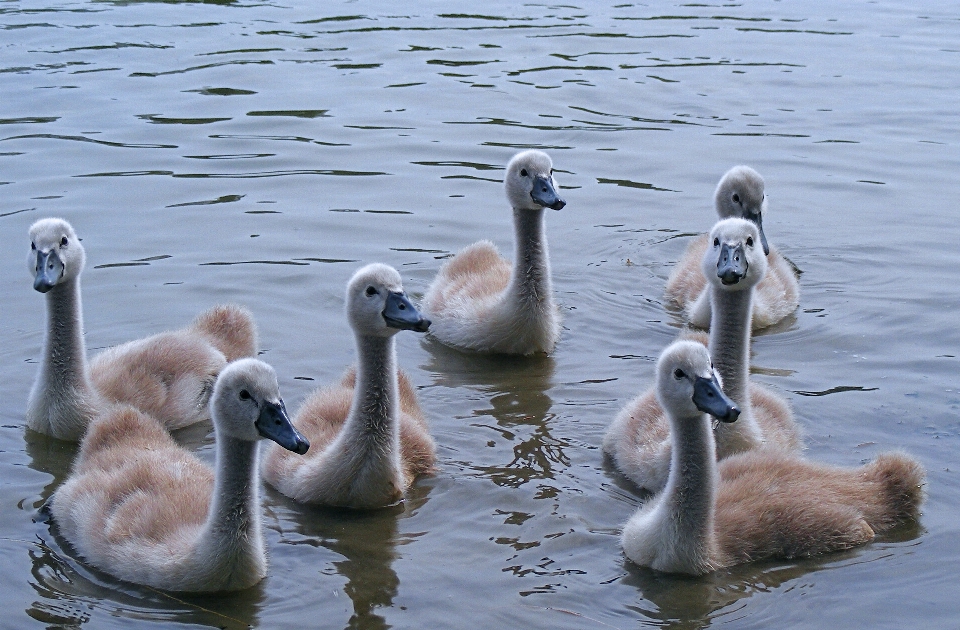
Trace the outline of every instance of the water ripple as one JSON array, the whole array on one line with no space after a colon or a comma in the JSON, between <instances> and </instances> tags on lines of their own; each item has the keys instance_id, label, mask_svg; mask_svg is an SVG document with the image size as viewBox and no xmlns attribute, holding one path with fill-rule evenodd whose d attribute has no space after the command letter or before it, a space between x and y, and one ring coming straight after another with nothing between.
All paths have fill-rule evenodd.
<instances>
[{"instance_id":1,"label":"water ripple","mask_svg":"<svg viewBox=\"0 0 960 630\"><path fill-rule=\"evenodd\" d=\"M21 139L51 139L93 143L106 146L128 148L169 149L174 149L179 147L177 145L159 144L123 143L95 139L82 136L71 136L55 134L26 134L0 139L2 141Z\"/></svg>"}]
</instances>

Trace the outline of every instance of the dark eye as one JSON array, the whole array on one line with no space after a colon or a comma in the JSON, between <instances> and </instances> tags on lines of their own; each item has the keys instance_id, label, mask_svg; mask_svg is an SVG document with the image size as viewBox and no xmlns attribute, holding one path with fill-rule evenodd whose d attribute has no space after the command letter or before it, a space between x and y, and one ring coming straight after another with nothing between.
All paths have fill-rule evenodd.
<instances>
[{"instance_id":1,"label":"dark eye","mask_svg":"<svg viewBox=\"0 0 960 630\"><path fill-rule=\"evenodd\" d=\"M378 294L378 293L376 288L372 286L368 286L365 292L367 296L373 296Z\"/></svg>"},{"instance_id":2,"label":"dark eye","mask_svg":"<svg viewBox=\"0 0 960 630\"><path fill-rule=\"evenodd\" d=\"M681 369L677 368L674 372L674 377L678 380L685 378L685 374Z\"/></svg>"},{"instance_id":3,"label":"dark eye","mask_svg":"<svg viewBox=\"0 0 960 630\"><path fill-rule=\"evenodd\" d=\"M527 177L528 175L528 173L526 169L521 169L520 174L523 177Z\"/></svg>"},{"instance_id":4,"label":"dark eye","mask_svg":"<svg viewBox=\"0 0 960 630\"><path fill-rule=\"evenodd\" d=\"M552 167L550 170L551 177L554 173L555 171Z\"/></svg>"},{"instance_id":5,"label":"dark eye","mask_svg":"<svg viewBox=\"0 0 960 630\"><path fill-rule=\"evenodd\" d=\"M68 242L68 240L66 236L65 236L63 237L62 237L60 242L60 246L63 247L67 246Z\"/></svg>"},{"instance_id":6,"label":"dark eye","mask_svg":"<svg viewBox=\"0 0 960 630\"><path fill-rule=\"evenodd\" d=\"M714 241L713 246L715 247L719 247L720 243L718 238L715 238Z\"/></svg>"},{"instance_id":7,"label":"dark eye","mask_svg":"<svg viewBox=\"0 0 960 630\"><path fill-rule=\"evenodd\" d=\"M748 237L746 240L746 243L748 247L753 247L754 243L753 239L752 237Z\"/></svg>"},{"instance_id":8,"label":"dark eye","mask_svg":"<svg viewBox=\"0 0 960 630\"><path fill-rule=\"evenodd\" d=\"M36 246L35 243L31 243L31 248L34 252L36 250Z\"/></svg>"},{"instance_id":9,"label":"dark eye","mask_svg":"<svg viewBox=\"0 0 960 630\"><path fill-rule=\"evenodd\" d=\"M740 203L740 199L738 194L735 193L732 198L734 202L739 204Z\"/></svg>"},{"instance_id":10,"label":"dark eye","mask_svg":"<svg viewBox=\"0 0 960 630\"><path fill-rule=\"evenodd\" d=\"M251 395L248 390L244 389L239 392L239 398L242 400L249 400L252 398Z\"/></svg>"}]
</instances>

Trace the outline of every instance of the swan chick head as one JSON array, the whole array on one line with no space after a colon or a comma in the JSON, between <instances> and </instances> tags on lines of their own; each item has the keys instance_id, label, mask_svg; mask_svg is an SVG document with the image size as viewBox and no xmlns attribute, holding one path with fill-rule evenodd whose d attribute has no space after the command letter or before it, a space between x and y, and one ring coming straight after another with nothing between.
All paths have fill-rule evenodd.
<instances>
[{"instance_id":1,"label":"swan chick head","mask_svg":"<svg viewBox=\"0 0 960 630\"><path fill-rule=\"evenodd\" d=\"M750 221L737 218L729 218L717 222L710 233L710 245L703 258L701 268L709 282L725 291L751 290L765 276L768 266L766 257L763 253L758 228Z\"/></svg>"},{"instance_id":2,"label":"swan chick head","mask_svg":"<svg viewBox=\"0 0 960 630\"><path fill-rule=\"evenodd\" d=\"M736 217L752 221L758 228L760 239L765 255L769 254L769 247L762 226L762 218L767 209L767 202L764 190L765 186L763 178L752 168L742 165L731 168L721 179L715 191L715 205L718 215L721 219L725 218Z\"/></svg>"},{"instance_id":3,"label":"swan chick head","mask_svg":"<svg viewBox=\"0 0 960 630\"><path fill-rule=\"evenodd\" d=\"M270 365L256 359L246 358L229 364L220 374L216 382L211 402L213 418L217 433L244 441L256 441L262 438L270 439L286 449L301 454L307 452L310 442L298 432L291 423L280 395L276 373Z\"/></svg>"},{"instance_id":4,"label":"swan chick head","mask_svg":"<svg viewBox=\"0 0 960 630\"><path fill-rule=\"evenodd\" d=\"M514 209L538 210L546 207L556 210L562 209L567 203L557 194L558 186L554 177L551 158L545 153L537 150L529 150L516 154L508 164L504 181L507 196Z\"/></svg>"},{"instance_id":5,"label":"swan chick head","mask_svg":"<svg viewBox=\"0 0 960 630\"><path fill-rule=\"evenodd\" d=\"M656 386L657 396L663 408L669 410L672 416L678 418L701 417L702 413L707 413L724 422L734 422L740 415L740 410L732 400L723 393L718 376L713 367L707 348L701 344L690 340L681 340L670 345L662 352L657 364L657 377Z\"/></svg>"},{"instance_id":6,"label":"swan chick head","mask_svg":"<svg viewBox=\"0 0 960 630\"><path fill-rule=\"evenodd\" d=\"M85 252L73 228L67 221L57 218L47 218L36 221L29 229L29 235L31 242L31 249L28 255L28 269L34 277L34 289L42 293L46 293L59 284L78 278L85 264Z\"/></svg>"},{"instance_id":7,"label":"swan chick head","mask_svg":"<svg viewBox=\"0 0 960 630\"><path fill-rule=\"evenodd\" d=\"M389 337L401 330L412 330L416 332L426 332L431 324L408 299L403 289L401 276L394 268L384 264L374 263L359 269L348 282L346 307L348 319L355 332L364 335Z\"/></svg>"}]
</instances>

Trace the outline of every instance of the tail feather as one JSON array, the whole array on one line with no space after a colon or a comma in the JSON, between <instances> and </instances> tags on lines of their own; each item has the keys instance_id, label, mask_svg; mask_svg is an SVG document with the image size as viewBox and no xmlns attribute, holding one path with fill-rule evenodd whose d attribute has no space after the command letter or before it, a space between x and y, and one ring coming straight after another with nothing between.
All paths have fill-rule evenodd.
<instances>
[{"instance_id":1,"label":"tail feather","mask_svg":"<svg viewBox=\"0 0 960 630\"><path fill-rule=\"evenodd\" d=\"M207 337L214 346L223 353L228 362L247 357L256 357L258 350L258 338L256 326L252 315L248 309L235 305L219 305L202 313L197 317L192 325L193 329Z\"/></svg>"},{"instance_id":2,"label":"tail feather","mask_svg":"<svg viewBox=\"0 0 960 630\"><path fill-rule=\"evenodd\" d=\"M872 528L879 533L919 517L919 509L924 497L925 469L920 463L905 453L883 453L863 469L864 480L879 487L877 493L867 493L869 499L864 507L864 517Z\"/></svg>"}]
</instances>

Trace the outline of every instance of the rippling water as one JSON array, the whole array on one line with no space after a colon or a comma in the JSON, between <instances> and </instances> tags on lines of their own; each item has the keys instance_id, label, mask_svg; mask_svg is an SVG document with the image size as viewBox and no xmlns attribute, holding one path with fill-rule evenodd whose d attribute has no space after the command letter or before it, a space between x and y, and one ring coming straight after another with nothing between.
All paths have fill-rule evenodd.
<instances>
[{"instance_id":1,"label":"rippling water","mask_svg":"<svg viewBox=\"0 0 960 630\"><path fill-rule=\"evenodd\" d=\"M960 561L958 271L960 18L940 3L593 4L340 2L50 2L5 0L0 5L0 231L2 242L0 501L3 627L536 627L577 628L949 627L960 613L954 566ZM44 301L31 287L25 264L29 223L56 214L73 222L89 255L83 280L87 346L92 350L182 324L210 304L230 300L249 305L259 322L265 359L276 367L289 408L352 362L353 346L342 312L344 283L360 264L382 260L400 269L408 290L419 298L446 256L482 236L512 252L509 214L500 184L503 166L515 151L529 146L552 155L568 207L547 216L555 285L564 314L564 335L553 357L518 360L467 357L406 332L398 336L400 364L412 374L439 446L439 472L419 481L403 506L370 513L313 510L264 493L271 574L255 589L227 596L178 598L119 582L78 562L46 526L31 519L69 469L75 447L23 431L24 407L41 349ZM623 403L651 382L654 359L677 332L678 322L661 304L663 283L691 236L712 226L712 189L727 167L748 163L765 175L771 207L767 235L801 269L801 310L754 342L754 376L790 398L815 459L854 466L885 450L903 447L928 467L928 499L921 522L855 551L802 562L759 562L696 579L663 576L624 562L616 533L642 499L603 462L599 448L604 429ZM177 436L212 457L208 427L194 427Z\"/></svg>"}]
</instances>

